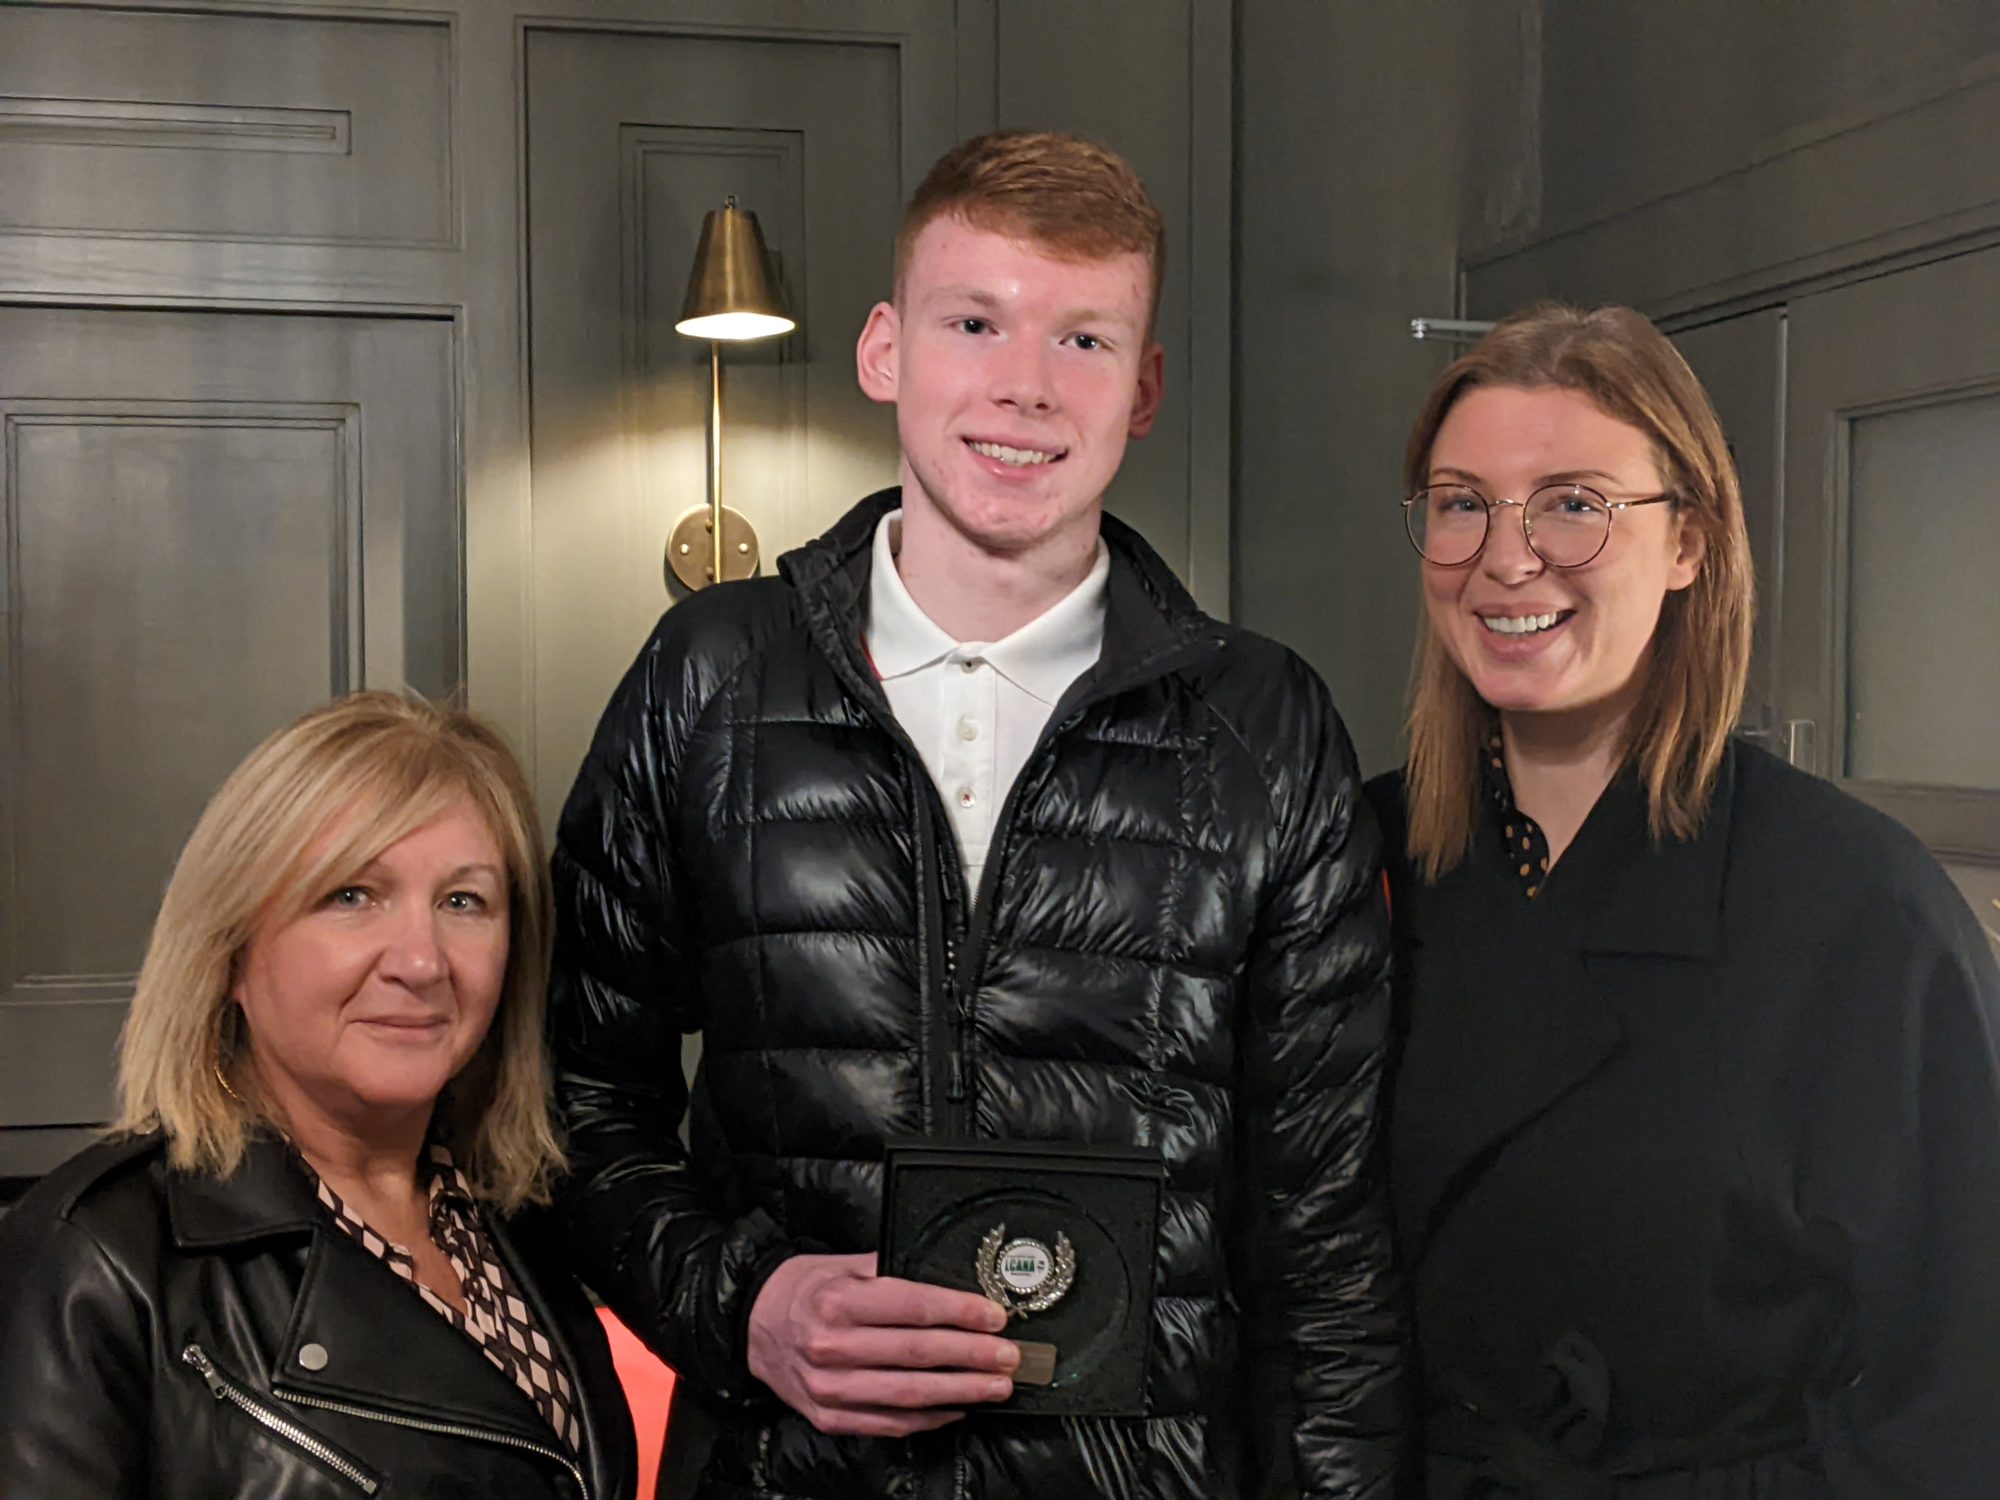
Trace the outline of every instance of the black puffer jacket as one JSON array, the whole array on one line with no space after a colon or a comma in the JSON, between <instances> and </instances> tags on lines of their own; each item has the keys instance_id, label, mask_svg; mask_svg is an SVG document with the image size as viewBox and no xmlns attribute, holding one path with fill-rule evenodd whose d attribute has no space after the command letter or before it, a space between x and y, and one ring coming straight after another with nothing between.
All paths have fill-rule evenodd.
<instances>
[{"instance_id":1,"label":"black puffer jacket","mask_svg":"<svg viewBox=\"0 0 2000 1500\"><path fill-rule=\"evenodd\" d=\"M46 1177L0 1221L0 1500L631 1500L636 1466L631 1423L600 1326L575 1281L552 1265L553 1236L534 1223L485 1219L488 1233L583 1396L584 1457L572 1460L532 1405L474 1344L333 1223L278 1141L262 1137L227 1181L171 1169L160 1135L95 1145Z\"/></svg>"},{"instance_id":2,"label":"black puffer jacket","mask_svg":"<svg viewBox=\"0 0 2000 1500\"><path fill-rule=\"evenodd\" d=\"M1392 1285L1374 1125L1387 1019L1387 932L1372 824L1344 732L1317 677L1283 648L1206 618L1135 533L1106 520L1112 563L1104 655L1059 704L1003 809L976 902L968 899L943 804L866 663L861 627L873 528L898 498L892 490L864 502L824 537L782 559L782 578L715 588L665 616L611 702L561 822L556 868L560 925L553 1004L561 1095L575 1164L572 1211L585 1276L683 1375L667 1466L698 1470L701 1497L1222 1497L1294 1493L1347 1499L1388 1494L1405 1443L1404 1326ZM894 1442L822 1436L747 1373L749 1306L774 1265L799 1250L866 1251L876 1245L883 1138L917 1135L1136 1144L1161 1153L1166 1169L1145 1419L1061 1421L979 1414L919 1439ZM679 1034L698 1029L705 1048L686 1151Z\"/></svg>"}]
</instances>

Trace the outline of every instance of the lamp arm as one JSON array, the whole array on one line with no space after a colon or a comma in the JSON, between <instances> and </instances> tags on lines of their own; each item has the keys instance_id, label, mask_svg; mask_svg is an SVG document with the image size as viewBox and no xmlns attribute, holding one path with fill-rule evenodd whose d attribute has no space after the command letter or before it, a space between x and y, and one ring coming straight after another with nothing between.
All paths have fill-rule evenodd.
<instances>
[{"instance_id":1,"label":"lamp arm","mask_svg":"<svg viewBox=\"0 0 2000 1500\"><path fill-rule=\"evenodd\" d=\"M723 545L722 455L723 429L723 376L719 342L710 340L711 398L709 417L709 482L708 487L711 560L710 582L720 582L724 578Z\"/></svg>"}]
</instances>

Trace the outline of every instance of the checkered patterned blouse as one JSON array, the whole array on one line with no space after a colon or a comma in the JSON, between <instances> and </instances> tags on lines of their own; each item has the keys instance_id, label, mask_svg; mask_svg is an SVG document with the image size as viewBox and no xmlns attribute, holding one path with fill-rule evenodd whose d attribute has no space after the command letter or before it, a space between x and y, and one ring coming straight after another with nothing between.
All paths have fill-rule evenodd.
<instances>
[{"instance_id":1,"label":"checkered patterned blouse","mask_svg":"<svg viewBox=\"0 0 2000 1500\"><path fill-rule=\"evenodd\" d=\"M409 1285L439 1314L470 1338L529 1399L572 1454L581 1454L582 1435L572 1383L505 1266L493 1253L468 1184L444 1146L433 1143L427 1150L429 1221L433 1242L444 1252L459 1280L468 1311L462 1314L415 1278L413 1257L405 1247L390 1243L357 1216L296 1151L294 1155L315 1185L317 1197L341 1229Z\"/></svg>"}]
</instances>

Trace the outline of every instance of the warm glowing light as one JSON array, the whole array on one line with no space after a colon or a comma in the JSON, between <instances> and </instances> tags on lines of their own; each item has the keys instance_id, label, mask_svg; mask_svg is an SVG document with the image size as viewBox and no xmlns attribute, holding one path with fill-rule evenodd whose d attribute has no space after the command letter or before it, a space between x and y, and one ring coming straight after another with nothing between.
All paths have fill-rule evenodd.
<instances>
[{"instance_id":1,"label":"warm glowing light","mask_svg":"<svg viewBox=\"0 0 2000 1500\"><path fill-rule=\"evenodd\" d=\"M749 341L789 333L797 326L792 319L762 312L724 312L684 319L674 324L677 333L693 338L715 341Z\"/></svg>"}]
</instances>

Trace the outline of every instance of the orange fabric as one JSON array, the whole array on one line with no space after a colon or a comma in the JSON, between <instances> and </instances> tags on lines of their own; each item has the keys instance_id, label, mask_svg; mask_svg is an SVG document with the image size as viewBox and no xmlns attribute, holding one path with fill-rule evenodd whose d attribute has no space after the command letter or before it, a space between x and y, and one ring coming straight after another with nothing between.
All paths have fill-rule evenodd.
<instances>
[{"instance_id":1,"label":"orange fabric","mask_svg":"<svg viewBox=\"0 0 2000 1500\"><path fill-rule=\"evenodd\" d=\"M639 1467L639 1500L653 1500L657 1475L665 1441L670 1401L675 1379L673 1371L663 1363L607 1309L598 1310L609 1341L616 1371L631 1409L637 1436Z\"/></svg>"}]
</instances>

